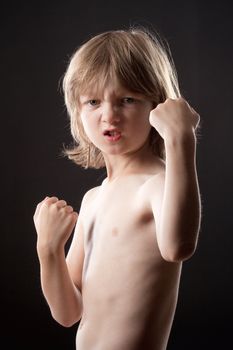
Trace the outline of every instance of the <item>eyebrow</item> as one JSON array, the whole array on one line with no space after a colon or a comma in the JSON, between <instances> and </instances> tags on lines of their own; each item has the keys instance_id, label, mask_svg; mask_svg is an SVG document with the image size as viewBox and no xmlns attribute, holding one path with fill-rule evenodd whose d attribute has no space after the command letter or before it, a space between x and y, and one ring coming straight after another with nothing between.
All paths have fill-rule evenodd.
<instances>
[{"instance_id":1,"label":"eyebrow","mask_svg":"<svg viewBox=\"0 0 233 350\"><path fill-rule=\"evenodd\" d=\"M129 90L125 89L121 89L121 90L114 92L114 94L116 97L120 97L124 96L125 97L129 97L134 96L138 98L142 98L145 97L142 93L136 92ZM92 99L103 98L103 93L93 92L95 91L91 91L79 95L79 98L80 102L84 102L85 100Z\"/></svg>"}]
</instances>

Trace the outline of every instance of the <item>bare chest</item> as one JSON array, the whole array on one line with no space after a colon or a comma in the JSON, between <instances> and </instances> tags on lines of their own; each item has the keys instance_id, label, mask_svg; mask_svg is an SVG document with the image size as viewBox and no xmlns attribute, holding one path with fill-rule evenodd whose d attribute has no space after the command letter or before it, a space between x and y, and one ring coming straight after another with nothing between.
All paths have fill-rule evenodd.
<instances>
[{"instance_id":1,"label":"bare chest","mask_svg":"<svg viewBox=\"0 0 233 350\"><path fill-rule=\"evenodd\" d=\"M124 183L120 186L112 186L100 188L99 192L93 200L88 209L88 218L85 223L85 242L86 248L90 243L95 244L103 244L103 241L108 241L114 238L118 238L119 241L123 240L126 241L129 236L133 236L137 231L143 228L144 232L149 226L154 223L152 211L149 202L140 189L134 184Z\"/></svg>"},{"instance_id":2,"label":"bare chest","mask_svg":"<svg viewBox=\"0 0 233 350\"><path fill-rule=\"evenodd\" d=\"M111 279L112 270L120 275L123 271L128 274L132 273L125 268L144 269L145 274L148 267L153 265L155 261L156 251L159 255L156 237L154 217L148 200L143 194L138 185L133 183L128 183L121 186L111 186L101 188L91 203L85 216L88 220L84 221L84 242L85 258L83 272L83 282L89 276L99 276L100 271L105 271L104 277L108 283Z\"/></svg>"},{"instance_id":3,"label":"bare chest","mask_svg":"<svg viewBox=\"0 0 233 350\"><path fill-rule=\"evenodd\" d=\"M131 344L140 344L145 332L152 323L156 329L156 324L164 324L164 320L159 319L160 309L163 305L168 305L167 318L171 319L175 296L166 292L176 290L168 282L168 277L177 273L170 266L161 259L156 239L155 220L148 200L140 186L136 183L128 182L119 186L103 187L97 194L83 215L88 219L84 221L84 241L85 257L83 271L82 291L84 308L83 327L77 338L78 342L85 341L87 332L89 335L94 323L95 332L93 336L93 344L101 343L100 348L105 349L117 338L123 340L110 348L123 349L122 343ZM149 342L153 338L154 330L150 330L152 335L148 335ZM161 336L162 331L160 328L157 333ZM136 349L135 345L127 348ZM104 345L105 338L108 344ZM144 348L153 348L150 345ZM156 322L154 315L159 320Z\"/></svg>"}]
</instances>

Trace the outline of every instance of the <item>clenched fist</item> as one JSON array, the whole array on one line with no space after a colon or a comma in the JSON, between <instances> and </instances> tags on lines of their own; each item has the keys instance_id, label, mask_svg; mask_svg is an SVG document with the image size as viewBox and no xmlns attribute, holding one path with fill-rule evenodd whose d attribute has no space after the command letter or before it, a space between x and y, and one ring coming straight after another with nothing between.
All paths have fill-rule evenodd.
<instances>
[{"instance_id":1,"label":"clenched fist","mask_svg":"<svg viewBox=\"0 0 233 350\"><path fill-rule=\"evenodd\" d=\"M195 131L199 123L200 119L199 115L188 103L184 98L180 97L181 98L173 99L168 98L164 103L157 104L157 107L150 112L150 118L149 116L150 123L158 132L164 140L168 137L173 136L180 136L187 133Z\"/></svg>"},{"instance_id":2,"label":"clenched fist","mask_svg":"<svg viewBox=\"0 0 233 350\"><path fill-rule=\"evenodd\" d=\"M56 197L47 197L37 205L33 218L38 237L37 244L37 249L46 249L53 252L60 248L64 248L65 244L70 236L77 220L78 214L74 212L72 207L65 202L64 200L60 200Z\"/></svg>"}]
</instances>

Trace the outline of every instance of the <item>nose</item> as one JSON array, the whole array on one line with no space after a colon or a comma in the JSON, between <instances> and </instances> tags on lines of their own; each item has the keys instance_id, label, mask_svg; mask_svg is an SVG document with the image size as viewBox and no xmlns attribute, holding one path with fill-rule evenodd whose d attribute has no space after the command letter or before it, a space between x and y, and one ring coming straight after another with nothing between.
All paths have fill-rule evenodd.
<instances>
[{"instance_id":1,"label":"nose","mask_svg":"<svg viewBox=\"0 0 233 350\"><path fill-rule=\"evenodd\" d=\"M103 106L102 113L102 121L106 123L111 124L119 123L120 119L120 113L119 109L117 105L112 103L107 103Z\"/></svg>"}]
</instances>

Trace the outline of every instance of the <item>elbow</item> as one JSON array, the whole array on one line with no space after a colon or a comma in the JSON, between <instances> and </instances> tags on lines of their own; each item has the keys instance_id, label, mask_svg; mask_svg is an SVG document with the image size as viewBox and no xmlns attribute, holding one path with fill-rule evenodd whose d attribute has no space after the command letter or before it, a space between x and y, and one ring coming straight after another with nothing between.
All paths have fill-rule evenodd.
<instances>
[{"instance_id":1,"label":"elbow","mask_svg":"<svg viewBox=\"0 0 233 350\"><path fill-rule=\"evenodd\" d=\"M81 317L81 315L70 317L57 317L56 315L52 314L53 319L62 326L66 328L69 328L76 324L76 323L80 321Z\"/></svg>"},{"instance_id":2,"label":"elbow","mask_svg":"<svg viewBox=\"0 0 233 350\"><path fill-rule=\"evenodd\" d=\"M164 252L161 252L163 259L169 262L173 262L177 263L185 261L189 259L194 255L196 248L196 244L194 243L183 243L171 249L165 249Z\"/></svg>"},{"instance_id":3,"label":"elbow","mask_svg":"<svg viewBox=\"0 0 233 350\"><path fill-rule=\"evenodd\" d=\"M69 320L56 320L60 325L66 328L70 328L71 327L79 321L80 320L71 320L73 321Z\"/></svg>"}]
</instances>

